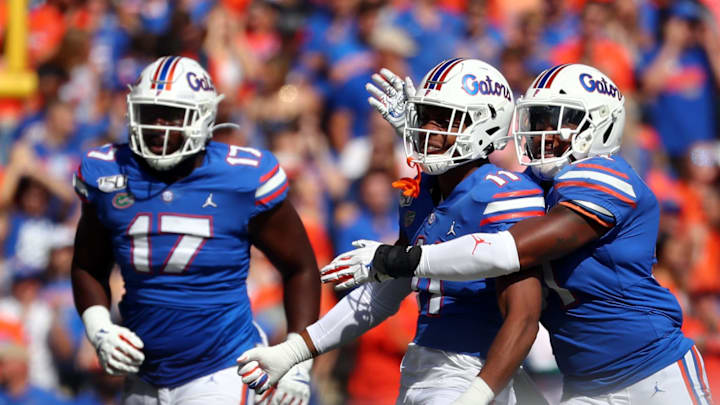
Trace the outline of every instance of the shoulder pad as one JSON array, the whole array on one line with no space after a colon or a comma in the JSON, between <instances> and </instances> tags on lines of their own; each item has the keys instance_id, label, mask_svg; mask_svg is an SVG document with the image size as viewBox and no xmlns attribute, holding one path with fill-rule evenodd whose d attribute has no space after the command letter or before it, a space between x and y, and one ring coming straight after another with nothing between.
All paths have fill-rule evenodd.
<instances>
[{"instance_id":1,"label":"shoulder pad","mask_svg":"<svg viewBox=\"0 0 720 405\"><path fill-rule=\"evenodd\" d=\"M598 156L576 162L563 169L554 179L554 188L563 195L561 188L569 188L604 194L612 200L619 200L632 207L636 205L637 198L636 191L632 184L630 175L619 161L615 161L612 157Z\"/></svg>"},{"instance_id":2,"label":"shoulder pad","mask_svg":"<svg viewBox=\"0 0 720 405\"><path fill-rule=\"evenodd\" d=\"M127 186L127 177L120 169L117 159L118 155L129 151L126 146L120 145L107 144L100 147L94 148L88 151L82 159L77 175L87 186L95 188L102 192L109 193L123 189Z\"/></svg>"}]
</instances>

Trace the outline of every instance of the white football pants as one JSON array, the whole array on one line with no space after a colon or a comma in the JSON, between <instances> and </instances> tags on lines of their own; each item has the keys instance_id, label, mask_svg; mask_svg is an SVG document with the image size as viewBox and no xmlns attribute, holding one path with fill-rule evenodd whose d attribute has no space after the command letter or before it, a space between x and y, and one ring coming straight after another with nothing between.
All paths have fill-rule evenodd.
<instances>
[{"instance_id":1,"label":"white football pants","mask_svg":"<svg viewBox=\"0 0 720 405\"><path fill-rule=\"evenodd\" d=\"M122 403L126 405L253 405L254 391L248 389L246 385L242 383L241 378L237 373L237 367L233 366L196 379L175 388L157 388L145 382L133 374L127 377Z\"/></svg>"},{"instance_id":2,"label":"white football pants","mask_svg":"<svg viewBox=\"0 0 720 405\"><path fill-rule=\"evenodd\" d=\"M626 388L610 394L591 397L577 396L564 399L560 405L712 405L712 400L702 358L697 348L693 346L682 359L669 365L656 373Z\"/></svg>"},{"instance_id":3,"label":"white football pants","mask_svg":"<svg viewBox=\"0 0 720 405\"><path fill-rule=\"evenodd\" d=\"M133 375L127 377L122 401L123 405L253 405L255 392L243 384L241 378L237 373L237 366L232 366L209 375L198 378L176 388L156 388ZM267 336L257 323L253 321L262 341L262 345L267 346L268 342Z\"/></svg>"},{"instance_id":4,"label":"white football pants","mask_svg":"<svg viewBox=\"0 0 720 405\"><path fill-rule=\"evenodd\" d=\"M396 405L446 405L451 403L467 390L483 366L484 361L478 357L428 348L410 343L401 364L401 385ZM502 405L514 405L516 401L511 382L503 391L496 396L493 404Z\"/></svg>"}]
</instances>

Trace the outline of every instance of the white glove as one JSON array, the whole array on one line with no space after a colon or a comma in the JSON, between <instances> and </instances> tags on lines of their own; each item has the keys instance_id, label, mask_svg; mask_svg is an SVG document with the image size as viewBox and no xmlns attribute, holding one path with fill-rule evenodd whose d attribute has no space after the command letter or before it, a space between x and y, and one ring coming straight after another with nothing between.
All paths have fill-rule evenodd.
<instances>
[{"instance_id":1,"label":"white glove","mask_svg":"<svg viewBox=\"0 0 720 405\"><path fill-rule=\"evenodd\" d=\"M87 337L95 348L103 369L110 375L121 375L131 373L137 373L145 357L141 350L144 345L142 341L135 333L124 327L112 323L108 309L101 305L95 305L86 309L81 316L85 326Z\"/></svg>"},{"instance_id":2,"label":"white glove","mask_svg":"<svg viewBox=\"0 0 720 405\"><path fill-rule=\"evenodd\" d=\"M310 370L312 366L313 360L311 359L295 365L279 380L276 386L267 390L260 399L254 402L259 405L307 405L311 394L310 383Z\"/></svg>"},{"instance_id":3,"label":"white glove","mask_svg":"<svg viewBox=\"0 0 720 405\"><path fill-rule=\"evenodd\" d=\"M381 282L392 278L390 276L376 272L371 265L376 250L381 244L380 242L368 240L358 240L351 243L359 249L356 249L342 254L336 257L332 262L321 269L321 279L322 283L337 283L334 288L338 291L352 288L368 282Z\"/></svg>"},{"instance_id":4,"label":"white glove","mask_svg":"<svg viewBox=\"0 0 720 405\"><path fill-rule=\"evenodd\" d=\"M486 405L490 404L495 396L492 390L481 377L477 376L467 391L452 403L452 405Z\"/></svg>"},{"instance_id":5,"label":"white glove","mask_svg":"<svg viewBox=\"0 0 720 405\"><path fill-rule=\"evenodd\" d=\"M412 104L408 102L409 98L414 96L416 91L412 80L407 76L404 81L398 76L386 68L382 68L379 73L374 73L371 78L375 84L367 83L365 88L373 96L368 98L369 104L377 110L382 116L387 121L393 126L399 136L402 137L405 125L406 112L414 114L414 108Z\"/></svg>"},{"instance_id":6,"label":"white glove","mask_svg":"<svg viewBox=\"0 0 720 405\"><path fill-rule=\"evenodd\" d=\"M273 386L294 366L312 358L312 355L303 338L298 333L289 333L285 342L269 347L256 347L245 352L237 359L238 367L238 373L242 378L242 382L246 384L259 395L263 393Z\"/></svg>"}]
</instances>

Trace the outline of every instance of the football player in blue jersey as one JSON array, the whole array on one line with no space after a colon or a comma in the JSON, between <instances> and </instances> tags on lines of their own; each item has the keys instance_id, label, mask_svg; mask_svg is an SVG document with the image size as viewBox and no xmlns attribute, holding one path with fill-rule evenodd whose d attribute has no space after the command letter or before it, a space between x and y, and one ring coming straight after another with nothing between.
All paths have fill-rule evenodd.
<instances>
[{"instance_id":1,"label":"football player in blue jersey","mask_svg":"<svg viewBox=\"0 0 720 405\"><path fill-rule=\"evenodd\" d=\"M540 310L540 280L531 274L523 273L516 277L458 282L448 282L422 277L391 280L381 283L366 284L350 292L325 316L302 332L303 340L293 341L262 349L251 349L238 359L244 382L259 385L258 392L279 378L294 364L337 347L359 336L395 312L403 299L414 290L417 294L419 310L416 335L402 361L398 404L428 404L451 403L471 387L478 372L487 383L479 388L498 403L515 404L516 392L508 383L526 355L537 333ZM413 107L403 131L407 156L425 172L413 181L401 201L399 246L440 243L473 232L492 232L504 230L519 220L545 214L541 187L523 175L506 171L488 162L488 154L506 143L513 109L512 91L501 73L486 63L478 60L457 58L440 63L428 73L420 83L417 92L408 98ZM325 278L338 280L336 268L325 272ZM493 368L483 367L486 360L499 365ZM352 287L351 279L340 287ZM257 382L267 378L265 385Z\"/></svg>"},{"instance_id":2,"label":"football player in blue jersey","mask_svg":"<svg viewBox=\"0 0 720 405\"><path fill-rule=\"evenodd\" d=\"M682 335L682 310L673 295L653 278L652 272L659 219L658 201L652 192L627 162L617 154L621 144L625 116L624 97L610 79L595 68L578 63L555 66L540 74L517 105L513 125L519 160L530 167L546 190L547 215L522 221L501 233L476 233L441 244L423 247L411 252L385 245L365 251L349 254L359 258L354 269L345 269L345 276L366 280L363 265L372 267L373 274L400 277L428 277L460 281L512 274L542 264L545 284L550 290L541 319L550 333L554 354L564 378L563 404L711 404L711 398L701 355L691 340ZM480 397L468 391L467 400Z\"/></svg>"},{"instance_id":3,"label":"football player in blue jersey","mask_svg":"<svg viewBox=\"0 0 720 405\"><path fill-rule=\"evenodd\" d=\"M252 243L266 255L282 275L289 340L301 338L296 334L318 318L320 284L316 262L302 223L290 202L286 200L288 181L276 158L268 151L211 142L212 131L223 125L214 125L217 107L223 96L218 95L207 72L194 60L174 55L160 58L145 68L127 96L130 144L106 145L89 151L83 159L73 183L84 204L76 235L72 274L75 303L104 370L111 374L128 374L123 400L124 404L250 404L253 400L250 390L245 389L235 371L235 357L261 343L261 332L254 326L246 285ZM274 397L257 398L265 403L278 403L283 396L305 404L309 400L309 363L302 363L277 384ZM119 306L122 324L112 322L109 310L110 301L109 275L114 263L118 263L126 288Z\"/></svg>"}]
</instances>

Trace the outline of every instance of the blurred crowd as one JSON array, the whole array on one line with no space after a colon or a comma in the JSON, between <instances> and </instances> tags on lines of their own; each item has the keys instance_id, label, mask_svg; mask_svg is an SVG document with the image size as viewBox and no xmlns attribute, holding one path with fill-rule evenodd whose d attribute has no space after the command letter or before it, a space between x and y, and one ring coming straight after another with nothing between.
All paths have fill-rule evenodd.
<instances>
[{"instance_id":1,"label":"blurred crowd","mask_svg":"<svg viewBox=\"0 0 720 405\"><path fill-rule=\"evenodd\" d=\"M712 390L720 394L720 147L717 124L720 71L720 3L713 1L661 0L29 0L29 63L40 79L37 91L27 99L0 99L0 403L116 404L123 379L102 374L74 307L69 277L79 202L72 189L71 178L86 148L111 142L127 142L125 92L144 66L162 55L175 54L195 58L211 73L219 92L226 94L217 121L238 123L242 129L218 131L214 140L269 149L276 154L291 180L290 196L305 225L321 267L359 238L394 242L397 236L396 192L390 182L412 174L394 130L368 105L364 85L381 66L417 81L440 60L458 56L480 58L500 68L519 97L538 73L556 63L579 62L593 65L608 74L625 94L628 119L622 152L660 198L662 211L655 278L677 295L685 314L684 329L703 353ZM350 347L320 357L314 370L314 404L392 405L397 392L400 360L414 333L416 302L409 297L398 314ZM278 275L258 250L253 252L249 290L257 320L274 342L285 335ZM527 366L545 392L555 399L559 381L545 342L535 348ZM500 166L518 169L510 147L491 157ZM0 2L0 44L8 26L7 2ZM340 298L328 288L323 291L323 312ZM114 299L119 301L124 287L117 273L113 280Z\"/></svg>"}]
</instances>

